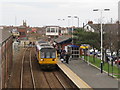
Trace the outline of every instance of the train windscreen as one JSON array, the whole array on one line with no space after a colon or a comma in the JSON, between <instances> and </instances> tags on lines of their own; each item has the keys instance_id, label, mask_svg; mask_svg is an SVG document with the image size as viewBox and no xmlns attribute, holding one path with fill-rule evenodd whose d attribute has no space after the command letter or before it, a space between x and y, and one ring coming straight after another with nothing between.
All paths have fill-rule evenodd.
<instances>
[{"instance_id":1,"label":"train windscreen","mask_svg":"<svg viewBox=\"0 0 120 90\"><path fill-rule=\"evenodd\" d=\"M53 48L46 48L48 49L45 48L40 50L41 54L41 56L40 54L41 58L56 58L56 50Z\"/></svg>"}]
</instances>

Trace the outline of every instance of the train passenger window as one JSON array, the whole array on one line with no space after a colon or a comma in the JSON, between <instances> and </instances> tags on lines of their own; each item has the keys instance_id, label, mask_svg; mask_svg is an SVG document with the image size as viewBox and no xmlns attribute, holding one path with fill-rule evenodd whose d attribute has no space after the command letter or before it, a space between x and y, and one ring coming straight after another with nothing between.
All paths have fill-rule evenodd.
<instances>
[{"instance_id":1,"label":"train passenger window","mask_svg":"<svg viewBox=\"0 0 120 90\"><path fill-rule=\"evenodd\" d=\"M46 58L50 58L50 52L46 52Z\"/></svg>"},{"instance_id":2,"label":"train passenger window","mask_svg":"<svg viewBox=\"0 0 120 90\"><path fill-rule=\"evenodd\" d=\"M55 58L56 56L55 52L52 52L51 54L51 58Z\"/></svg>"}]
</instances>

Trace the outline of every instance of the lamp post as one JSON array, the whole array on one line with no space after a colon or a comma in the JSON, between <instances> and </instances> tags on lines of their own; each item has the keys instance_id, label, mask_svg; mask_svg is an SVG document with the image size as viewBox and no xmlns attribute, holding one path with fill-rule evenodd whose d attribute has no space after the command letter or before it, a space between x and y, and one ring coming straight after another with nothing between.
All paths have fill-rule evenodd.
<instances>
[{"instance_id":1,"label":"lamp post","mask_svg":"<svg viewBox=\"0 0 120 90\"><path fill-rule=\"evenodd\" d=\"M103 11L109 11L111 9L95 9L92 11L100 11L100 16L101 14L100 18L101 22L100 20L101 32L101 73L103 73L103 33L102 20L103 19L102 15Z\"/></svg>"},{"instance_id":2,"label":"lamp post","mask_svg":"<svg viewBox=\"0 0 120 90\"><path fill-rule=\"evenodd\" d=\"M60 26L59 24L61 36L63 34L62 29L63 26ZM65 21L65 19L58 19L58 21Z\"/></svg>"},{"instance_id":3,"label":"lamp post","mask_svg":"<svg viewBox=\"0 0 120 90\"><path fill-rule=\"evenodd\" d=\"M58 19L58 21L65 21L65 19Z\"/></svg>"},{"instance_id":4,"label":"lamp post","mask_svg":"<svg viewBox=\"0 0 120 90\"><path fill-rule=\"evenodd\" d=\"M72 45L73 43L73 19L76 18L78 19L78 28L79 26L79 17L75 16L69 16L67 17L72 19Z\"/></svg>"},{"instance_id":5,"label":"lamp post","mask_svg":"<svg viewBox=\"0 0 120 90\"><path fill-rule=\"evenodd\" d=\"M78 19L78 29L79 27L79 17L77 16L75 16L73 17Z\"/></svg>"},{"instance_id":6,"label":"lamp post","mask_svg":"<svg viewBox=\"0 0 120 90\"><path fill-rule=\"evenodd\" d=\"M73 44L73 17L71 16L69 16L67 17L72 19L72 46Z\"/></svg>"}]
</instances>

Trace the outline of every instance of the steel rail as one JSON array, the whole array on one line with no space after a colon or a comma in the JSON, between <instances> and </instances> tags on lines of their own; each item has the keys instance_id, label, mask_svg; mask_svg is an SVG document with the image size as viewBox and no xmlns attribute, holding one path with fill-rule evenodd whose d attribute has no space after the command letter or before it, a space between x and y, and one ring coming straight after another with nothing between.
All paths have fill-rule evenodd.
<instances>
[{"instance_id":1,"label":"steel rail","mask_svg":"<svg viewBox=\"0 0 120 90\"><path fill-rule=\"evenodd\" d=\"M34 90L36 90L35 80L34 75L32 69L32 64L31 57L32 59L31 54L31 50L30 52L30 68L32 79L33 86Z\"/></svg>"},{"instance_id":2,"label":"steel rail","mask_svg":"<svg viewBox=\"0 0 120 90\"><path fill-rule=\"evenodd\" d=\"M26 52L28 48L26 48L23 54L22 63L21 73L20 80L20 90L22 90L23 84L23 77L22 79L23 75L23 65L25 56L25 52Z\"/></svg>"},{"instance_id":3,"label":"steel rail","mask_svg":"<svg viewBox=\"0 0 120 90\"><path fill-rule=\"evenodd\" d=\"M72 87L71 88L75 89L74 88L72 84L71 86L71 83L68 84ZM64 77L65 77L61 72L60 72L63 78ZM67 77L71 82L72 82L68 77ZM65 80L69 81L67 79Z\"/></svg>"},{"instance_id":4,"label":"steel rail","mask_svg":"<svg viewBox=\"0 0 120 90\"><path fill-rule=\"evenodd\" d=\"M45 74L45 72L43 72L43 74L48 85L50 89L51 90L53 89L51 88L49 83Z\"/></svg>"},{"instance_id":5,"label":"steel rail","mask_svg":"<svg viewBox=\"0 0 120 90\"><path fill-rule=\"evenodd\" d=\"M53 72L53 74L61 85L64 89L65 89L64 83L63 85L62 82L59 77L54 73L56 72Z\"/></svg>"}]
</instances>

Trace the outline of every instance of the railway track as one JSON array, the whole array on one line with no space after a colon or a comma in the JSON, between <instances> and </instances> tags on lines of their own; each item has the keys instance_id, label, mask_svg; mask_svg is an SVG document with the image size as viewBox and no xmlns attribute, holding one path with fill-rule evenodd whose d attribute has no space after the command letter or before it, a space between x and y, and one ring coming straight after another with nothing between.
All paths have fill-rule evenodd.
<instances>
[{"instance_id":1,"label":"railway track","mask_svg":"<svg viewBox=\"0 0 120 90\"><path fill-rule=\"evenodd\" d=\"M48 85L50 89L59 88L66 90L67 89L73 89L71 88L78 90L74 84L73 86L73 82L72 84L69 80L64 81L65 77L66 76L61 75L60 71L54 71L52 72L43 72L43 74Z\"/></svg>"},{"instance_id":2,"label":"railway track","mask_svg":"<svg viewBox=\"0 0 120 90\"><path fill-rule=\"evenodd\" d=\"M43 72L45 78L47 83L48 83L50 89L51 88L59 88L66 89L70 88L77 89L77 87L72 83L71 82L68 78L67 80L67 77L63 75L63 74L59 69L59 71L45 72ZM54 86L53 87L53 85L54 85Z\"/></svg>"},{"instance_id":3,"label":"railway track","mask_svg":"<svg viewBox=\"0 0 120 90\"><path fill-rule=\"evenodd\" d=\"M52 72L55 74L56 78L58 78L61 83L62 84L64 88L70 88L77 89L77 87L72 83L71 82L69 78L60 70L58 71ZM65 81L61 81L64 79L65 77Z\"/></svg>"},{"instance_id":4,"label":"railway track","mask_svg":"<svg viewBox=\"0 0 120 90\"><path fill-rule=\"evenodd\" d=\"M21 77L20 82L20 89L22 90L24 88L34 88L32 89L36 90L35 81L32 67L31 56L31 50L27 48L26 48L23 55L22 62L21 73L21 75L20 79Z\"/></svg>"},{"instance_id":5,"label":"railway track","mask_svg":"<svg viewBox=\"0 0 120 90\"><path fill-rule=\"evenodd\" d=\"M64 86L58 77L56 77L56 75L52 72L43 72L44 78L45 76L46 81L48 84L50 89L55 88L66 88Z\"/></svg>"},{"instance_id":6,"label":"railway track","mask_svg":"<svg viewBox=\"0 0 120 90\"><path fill-rule=\"evenodd\" d=\"M40 66L36 59L35 53L33 52L33 48L25 48L27 49L23 49L20 53L21 54L17 61L19 61L19 63L17 62L18 64L16 65L16 69L13 70L14 72L10 81L9 87L7 88L20 88L20 90L23 90L25 88L30 88L34 90L41 88L42 89L46 88L51 90L52 89L60 88L61 89L76 88L75 85L71 84L72 82L68 79L67 78L61 70L45 71L41 70L40 67ZM20 69L19 71L18 73L18 69ZM17 72L17 77L16 75ZM74 87L71 86L73 85ZM21 78L18 78L19 77Z\"/></svg>"},{"instance_id":7,"label":"railway track","mask_svg":"<svg viewBox=\"0 0 120 90\"><path fill-rule=\"evenodd\" d=\"M60 88L64 89L71 88L76 88L76 86L71 83L72 82L68 79L67 78L61 71L61 70L46 71L40 69L40 68L39 64L38 64L36 59L34 58L36 58L33 52L32 51L33 57L32 56L33 61L32 59L33 68L36 70L34 71L36 86L38 88L47 88L51 89Z\"/></svg>"},{"instance_id":8,"label":"railway track","mask_svg":"<svg viewBox=\"0 0 120 90\"><path fill-rule=\"evenodd\" d=\"M54 74L56 73L54 71L53 74L61 85L64 89L66 88L62 81L61 80L58 75Z\"/></svg>"}]
</instances>

